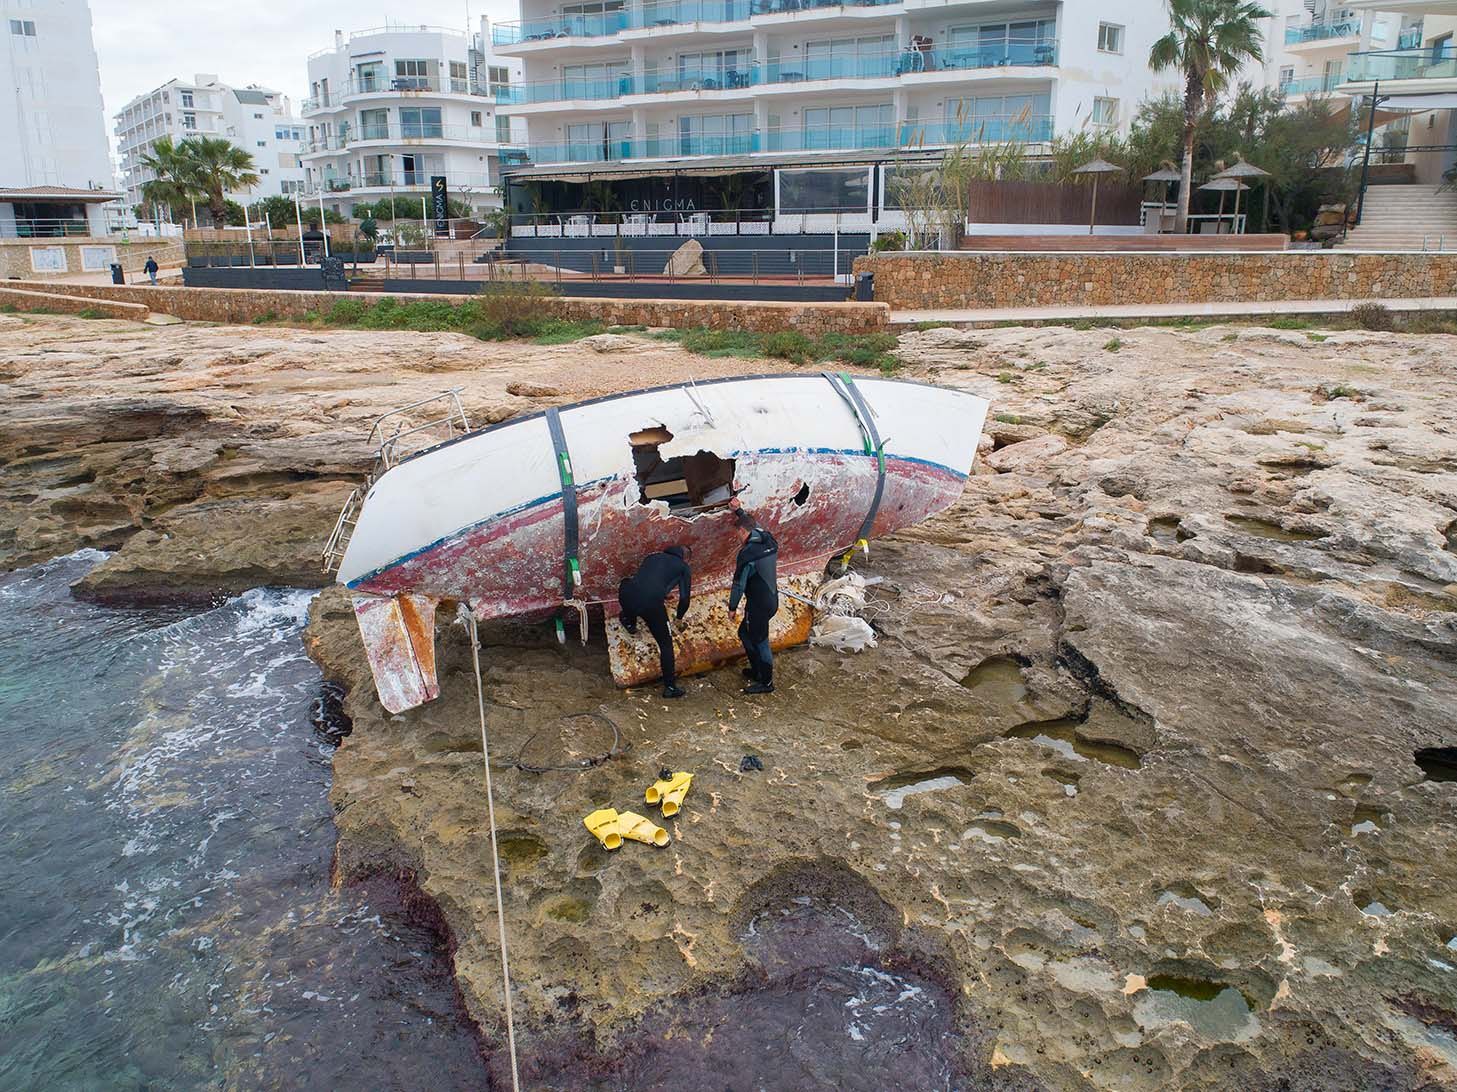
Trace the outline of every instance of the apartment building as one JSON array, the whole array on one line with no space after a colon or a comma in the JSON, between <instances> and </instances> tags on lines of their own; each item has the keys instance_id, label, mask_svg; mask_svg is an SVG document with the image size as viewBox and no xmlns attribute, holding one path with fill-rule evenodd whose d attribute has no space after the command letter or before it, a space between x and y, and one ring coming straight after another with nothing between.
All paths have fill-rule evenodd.
<instances>
[{"instance_id":1,"label":"apartment building","mask_svg":"<svg viewBox=\"0 0 1457 1092\"><path fill-rule=\"evenodd\" d=\"M503 151L512 145L511 121L497 106L508 101L521 64L496 59L490 50L490 24L484 18L476 35L437 26L391 26L335 35L334 45L308 57L309 96L301 110L309 132L303 157L307 189L323 194L325 205L347 216L356 203L419 195L429 189L432 177L445 176L450 197L479 212L500 207L500 168Z\"/></svg>"},{"instance_id":2,"label":"apartment building","mask_svg":"<svg viewBox=\"0 0 1457 1092\"><path fill-rule=\"evenodd\" d=\"M86 0L0 0L0 147L0 185L12 187L55 186L82 189L110 189L113 184L90 12Z\"/></svg>"},{"instance_id":3,"label":"apartment building","mask_svg":"<svg viewBox=\"0 0 1457 1092\"><path fill-rule=\"evenodd\" d=\"M1268 0L1267 7L1274 13L1266 31L1265 61L1256 76L1264 86L1282 89L1292 104L1313 96L1332 95L1345 81L1352 53L1401 49L1414 44L1422 19L1387 10L1363 9L1351 3L1336 3L1331 0Z\"/></svg>"},{"instance_id":4,"label":"apartment building","mask_svg":"<svg viewBox=\"0 0 1457 1092\"><path fill-rule=\"evenodd\" d=\"M493 40L498 53L523 61L523 81L499 100L526 129L521 158L510 164L508 197L514 212L569 206L592 185L613 184L615 206L635 210L722 208L724 200L783 211L884 205L886 172L899 160L935 154L953 144L1046 143L1055 133L1086 129L1127 130L1139 102L1178 82L1148 70L1149 48L1166 26L1161 0L1107 0L1099 4L1028 0L593 0L587 3L523 0L520 21L496 24ZM711 193L728 173L740 180L723 193Z\"/></svg>"},{"instance_id":5,"label":"apartment building","mask_svg":"<svg viewBox=\"0 0 1457 1092\"><path fill-rule=\"evenodd\" d=\"M175 79L133 99L114 115L114 126L128 205L142 204L142 185L155 176L141 161L161 137L169 137L176 143L193 136L223 138L250 153L261 182L246 193L228 195L239 202L301 191L305 174L300 159L304 144L305 126L293 113L291 100L283 93L253 85L238 88L221 82L216 74L195 74L191 82Z\"/></svg>"}]
</instances>

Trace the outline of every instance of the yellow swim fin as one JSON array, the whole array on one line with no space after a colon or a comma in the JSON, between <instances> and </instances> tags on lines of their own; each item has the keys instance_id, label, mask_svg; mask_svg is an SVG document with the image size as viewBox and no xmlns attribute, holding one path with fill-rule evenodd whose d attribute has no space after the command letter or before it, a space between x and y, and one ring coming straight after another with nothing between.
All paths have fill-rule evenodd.
<instances>
[{"instance_id":1,"label":"yellow swim fin","mask_svg":"<svg viewBox=\"0 0 1457 1092\"><path fill-rule=\"evenodd\" d=\"M584 825L597 838L604 848L610 851L615 850L621 846L623 838L621 827L622 816L613 808L598 809L584 818Z\"/></svg>"},{"instance_id":2,"label":"yellow swim fin","mask_svg":"<svg viewBox=\"0 0 1457 1092\"><path fill-rule=\"evenodd\" d=\"M670 838L667 831L653 823L645 817L631 812L624 812L616 815L617 829L622 837L661 847L669 844Z\"/></svg>"},{"instance_id":3,"label":"yellow swim fin","mask_svg":"<svg viewBox=\"0 0 1457 1092\"><path fill-rule=\"evenodd\" d=\"M693 780L693 774L686 772L673 772L662 769L659 780L645 790L645 802L650 805L662 802L662 815L666 818L674 816L680 811L683 799Z\"/></svg>"}]
</instances>

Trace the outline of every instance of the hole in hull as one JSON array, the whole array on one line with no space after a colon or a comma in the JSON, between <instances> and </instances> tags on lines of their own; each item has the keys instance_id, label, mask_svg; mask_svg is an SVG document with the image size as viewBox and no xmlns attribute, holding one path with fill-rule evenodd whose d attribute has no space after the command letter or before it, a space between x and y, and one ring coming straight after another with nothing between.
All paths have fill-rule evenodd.
<instances>
[{"instance_id":1,"label":"hole in hull","mask_svg":"<svg viewBox=\"0 0 1457 1092\"><path fill-rule=\"evenodd\" d=\"M692 455L663 458L659 447L673 440L673 434L661 424L629 434L640 503L666 502L672 515L689 516L726 506L733 496L735 460L722 458L711 452L701 450Z\"/></svg>"}]
</instances>

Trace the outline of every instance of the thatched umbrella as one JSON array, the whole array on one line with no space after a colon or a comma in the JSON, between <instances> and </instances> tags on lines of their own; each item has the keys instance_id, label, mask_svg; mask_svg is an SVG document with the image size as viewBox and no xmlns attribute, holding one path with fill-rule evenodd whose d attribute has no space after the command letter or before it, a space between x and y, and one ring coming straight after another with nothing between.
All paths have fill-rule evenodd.
<instances>
[{"instance_id":1,"label":"thatched umbrella","mask_svg":"<svg viewBox=\"0 0 1457 1092\"><path fill-rule=\"evenodd\" d=\"M1163 203L1165 207L1169 204L1170 196L1170 187L1182 180L1181 173L1169 165L1140 179L1143 184L1164 183L1164 199ZM1162 219L1163 209L1160 213L1160 226L1162 226Z\"/></svg>"},{"instance_id":2,"label":"thatched umbrella","mask_svg":"<svg viewBox=\"0 0 1457 1092\"><path fill-rule=\"evenodd\" d=\"M1231 179L1242 181L1271 176L1268 172L1241 159L1232 166L1214 175L1215 180ZM1240 191L1236 189L1236 199L1234 217L1234 225L1238 229L1239 219Z\"/></svg>"},{"instance_id":3,"label":"thatched umbrella","mask_svg":"<svg viewBox=\"0 0 1457 1092\"><path fill-rule=\"evenodd\" d=\"M1224 213L1225 193L1232 191L1236 192L1236 210L1238 206L1238 194L1242 191L1250 188L1235 178L1216 178L1198 188L1203 191L1220 192L1220 204L1217 225L1222 223ZM1216 235L1219 230L1216 226ZM1237 220L1233 226L1237 226Z\"/></svg>"},{"instance_id":4,"label":"thatched umbrella","mask_svg":"<svg viewBox=\"0 0 1457 1092\"><path fill-rule=\"evenodd\" d=\"M1098 190L1101 176L1107 174L1121 174L1125 169L1100 158L1073 169L1071 173L1079 175L1091 175L1093 179L1093 191L1089 235L1094 234L1096 218Z\"/></svg>"}]
</instances>

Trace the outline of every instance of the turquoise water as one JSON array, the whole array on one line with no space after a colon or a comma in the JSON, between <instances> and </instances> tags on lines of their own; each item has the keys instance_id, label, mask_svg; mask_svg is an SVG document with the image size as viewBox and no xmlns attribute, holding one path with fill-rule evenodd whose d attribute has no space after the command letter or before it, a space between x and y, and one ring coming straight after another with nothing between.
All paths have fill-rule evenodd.
<instances>
[{"instance_id":1,"label":"turquoise water","mask_svg":"<svg viewBox=\"0 0 1457 1092\"><path fill-rule=\"evenodd\" d=\"M329 713L327 692L300 644L309 594L259 589L204 611L107 609L72 600L67 588L102 556L85 552L1 576L0 582L0 960L0 1092L40 1089L160 1090L212 1088L483 1088L486 1080L473 1037L459 1016L447 967L433 935L409 920L389 884L330 891L329 870L335 834L327 798L334 741L345 725Z\"/></svg>"}]
</instances>

